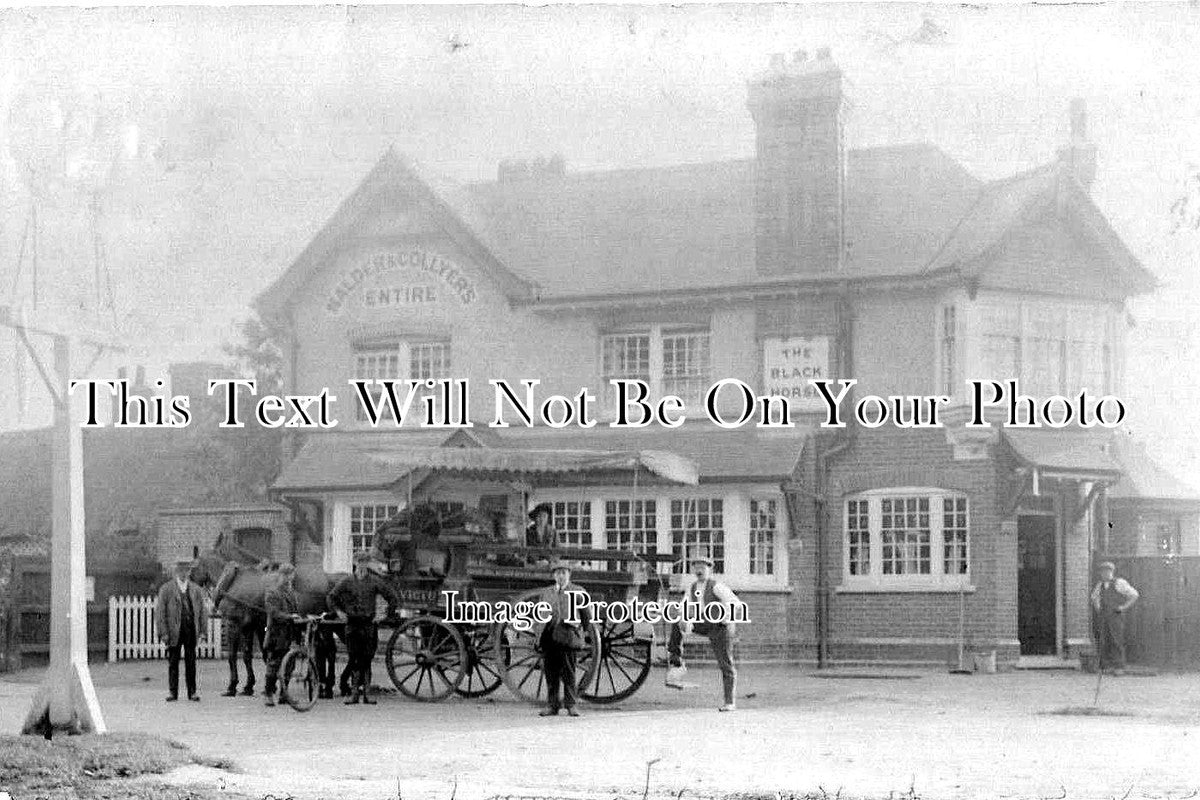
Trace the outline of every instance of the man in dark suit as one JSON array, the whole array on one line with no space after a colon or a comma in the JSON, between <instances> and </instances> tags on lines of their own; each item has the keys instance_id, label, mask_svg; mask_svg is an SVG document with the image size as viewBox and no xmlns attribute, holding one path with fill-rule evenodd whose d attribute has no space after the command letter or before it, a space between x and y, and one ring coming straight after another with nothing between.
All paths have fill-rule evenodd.
<instances>
[{"instance_id":1,"label":"man in dark suit","mask_svg":"<svg viewBox=\"0 0 1200 800\"><path fill-rule=\"evenodd\" d=\"M187 561L176 563L173 576L160 589L157 596L155 611L155 620L159 637L167 645L169 694L166 700L172 702L178 700L179 662L182 653L185 664L185 678L188 700L199 701L196 682L196 648L199 638L207 629L207 611L202 589L190 580L192 564Z\"/></svg>"},{"instance_id":2,"label":"man in dark suit","mask_svg":"<svg viewBox=\"0 0 1200 800\"><path fill-rule=\"evenodd\" d=\"M569 716L577 718L578 680L576 670L577 651L585 646L585 632L591 625L590 614L585 606L588 600L585 590L570 581L570 565L557 559L550 565L555 583L543 591L541 600L549 604L552 616L541 633L540 646L543 656L543 668L546 679L548 706L539 716L553 716L559 713L560 708L565 708ZM576 613L572 614L571 593L578 593L574 602Z\"/></svg>"},{"instance_id":3,"label":"man in dark suit","mask_svg":"<svg viewBox=\"0 0 1200 800\"><path fill-rule=\"evenodd\" d=\"M348 705L361 703L373 706L376 702L371 696L371 665L378 646L378 628L375 620L378 597L382 597L387 601L389 617L400 602L390 585L371 573L372 557L367 551L354 554L353 573L340 581L328 595L328 606L346 620L345 633L351 679L351 693L344 702Z\"/></svg>"}]
</instances>

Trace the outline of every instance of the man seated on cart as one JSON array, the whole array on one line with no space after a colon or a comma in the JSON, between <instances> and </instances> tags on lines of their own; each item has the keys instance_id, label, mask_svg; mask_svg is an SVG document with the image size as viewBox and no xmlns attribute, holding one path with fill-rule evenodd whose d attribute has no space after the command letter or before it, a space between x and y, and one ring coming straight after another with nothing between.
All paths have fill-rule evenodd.
<instances>
[{"instance_id":1,"label":"man seated on cart","mask_svg":"<svg viewBox=\"0 0 1200 800\"><path fill-rule=\"evenodd\" d=\"M328 597L329 607L346 618L345 640L347 645L350 675L350 694L345 701L347 705L362 703L372 706L376 701L369 696L371 685L371 665L378 647L378 628L375 620L378 597L382 597L387 601L389 617L394 614L399 600L392 587L371 571L373 558L370 552L360 551L354 555L353 574L344 578L333 588Z\"/></svg>"},{"instance_id":2,"label":"man seated on cart","mask_svg":"<svg viewBox=\"0 0 1200 800\"><path fill-rule=\"evenodd\" d=\"M528 516L531 521L526 530L525 539L525 546L529 548L557 549L559 545L559 537L558 532L553 526L553 508L551 504L543 502L537 505L529 512ZM539 556L530 560L530 565L545 566L551 560L544 556Z\"/></svg>"}]
</instances>

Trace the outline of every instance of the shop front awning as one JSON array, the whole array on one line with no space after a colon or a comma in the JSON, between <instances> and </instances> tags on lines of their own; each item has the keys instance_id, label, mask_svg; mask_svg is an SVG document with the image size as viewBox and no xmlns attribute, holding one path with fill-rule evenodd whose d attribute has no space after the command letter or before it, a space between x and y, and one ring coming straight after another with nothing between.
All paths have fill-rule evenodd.
<instances>
[{"instance_id":1,"label":"shop front awning","mask_svg":"<svg viewBox=\"0 0 1200 800\"><path fill-rule=\"evenodd\" d=\"M561 478L640 474L673 484L696 485L699 478L696 466L689 458L664 450L559 449L514 447L446 446L404 436L362 438L337 435L322 435L311 438L285 469L271 488L278 492L388 489L409 476L420 473L446 473L468 479L552 483Z\"/></svg>"}]
</instances>

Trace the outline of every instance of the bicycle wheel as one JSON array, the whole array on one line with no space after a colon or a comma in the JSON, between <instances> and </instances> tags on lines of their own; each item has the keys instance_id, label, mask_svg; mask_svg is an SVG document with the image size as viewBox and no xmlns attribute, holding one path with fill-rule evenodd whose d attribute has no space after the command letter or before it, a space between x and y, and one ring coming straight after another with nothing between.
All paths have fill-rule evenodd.
<instances>
[{"instance_id":1,"label":"bicycle wheel","mask_svg":"<svg viewBox=\"0 0 1200 800\"><path fill-rule=\"evenodd\" d=\"M319 683L315 665L306 652L294 650L286 655L280 667L280 683L283 700L295 710L301 712L308 711L315 704L319 691Z\"/></svg>"}]
</instances>

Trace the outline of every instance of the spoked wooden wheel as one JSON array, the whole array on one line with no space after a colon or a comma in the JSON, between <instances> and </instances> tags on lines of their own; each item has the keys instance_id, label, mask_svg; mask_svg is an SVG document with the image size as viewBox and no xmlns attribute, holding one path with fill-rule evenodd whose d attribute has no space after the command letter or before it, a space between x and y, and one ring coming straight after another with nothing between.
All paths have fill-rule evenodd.
<instances>
[{"instance_id":1,"label":"spoked wooden wheel","mask_svg":"<svg viewBox=\"0 0 1200 800\"><path fill-rule=\"evenodd\" d=\"M652 642L646 639L635 637L634 625L629 621L616 623L605 621L597 625L599 632L599 644L597 661L593 664L585 664L585 654L581 654L578 668L589 676L589 680L580 687L581 698L591 702L603 704L619 702L631 696L644 684L651 670Z\"/></svg>"},{"instance_id":2,"label":"spoked wooden wheel","mask_svg":"<svg viewBox=\"0 0 1200 800\"><path fill-rule=\"evenodd\" d=\"M393 683L400 692L413 699L428 702L440 701L453 693L463 680L467 658L465 641L456 628L436 617L425 615L408 620L394 631L387 648L387 668Z\"/></svg>"},{"instance_id":3,"label":"spoked wooden wheel","mask_svg":"<svg viewBox=\"0 0 1200 800\"><path fill-rule=\"evenodd\" d=\"M529 631L518 631L510 622L496 627L503 681L517 697L533 703L546 703L547 695L540 640L543 626L535 625ZM577 681L581 688L589 685L592 678L591 671L599 661L599 638L597 629L594 624L585 636L585 647L577 654ZM540 589L519 596L516 600L534 599L540 595Z\"/></svg>"},{"instance_id":4,"label":"spoked wooden wheel","mask_svg":"<svg viewBox=\"0 0 1200 800\"><path fill-rule=\"evenodd\" d=\"M466 666L464 678L454 691L461 696L473 698L485 696L496 690L503 682L502 675L503 669L495 627L490 625L476 625L461 631L466 645Z\"/></svg>"},{"instance_id":5,"label":"spoked wooden wheel","mask_svg":"<svg viewBox=\"0 0 1200 800\"><path fill-rule=\"evenodd\" d=\"M315 665L306 652L292 649L284 658L280 666L280 680L283 699L296 711L303 712L311 709L315 703L319 693L319 683Z\"/></svg>"}]
</instances>

